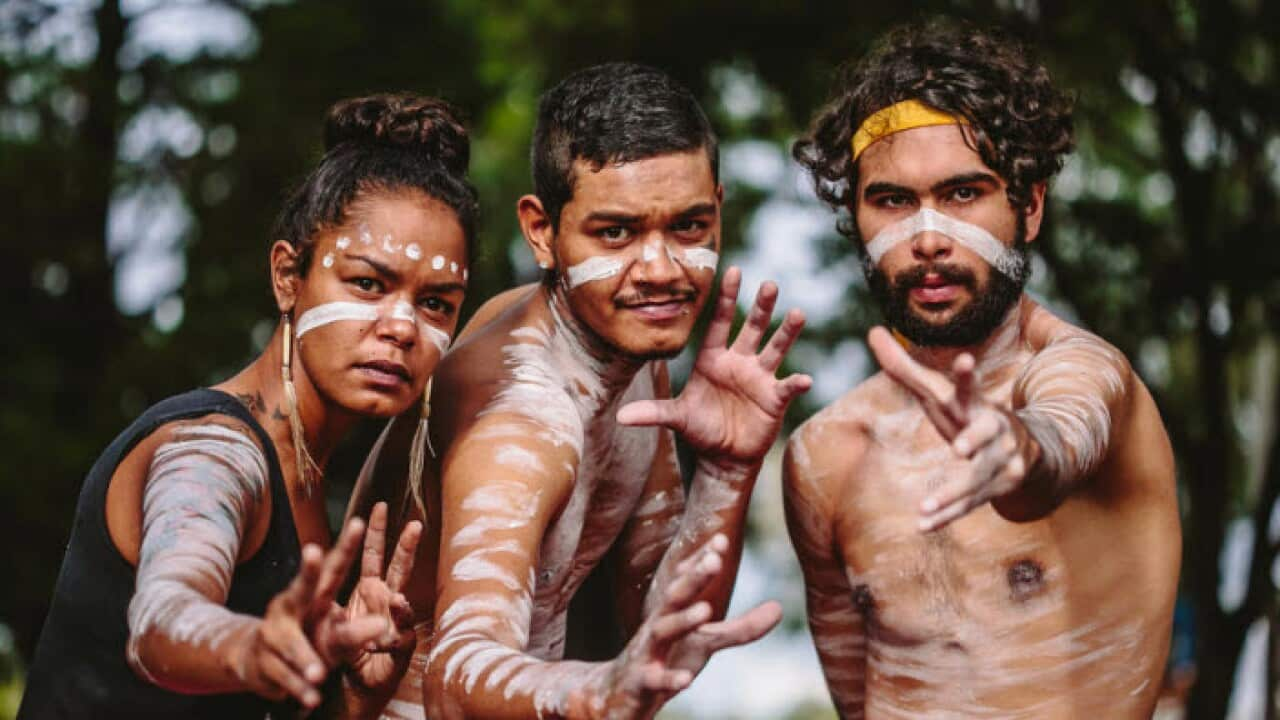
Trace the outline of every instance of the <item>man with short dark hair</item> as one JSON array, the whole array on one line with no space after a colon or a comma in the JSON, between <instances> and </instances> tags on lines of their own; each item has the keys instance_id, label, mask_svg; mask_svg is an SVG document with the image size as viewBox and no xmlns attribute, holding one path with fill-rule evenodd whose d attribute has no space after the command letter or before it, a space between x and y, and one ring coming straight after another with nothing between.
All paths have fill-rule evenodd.
<instances>
[{"instance_id":1,"label":"man with short dark hair","mask_svg":"<svg viewBox=\"0 0 1280 720\"><path fill-rule=\"evenodd\" d=\"M720 246L722 189L717 178L716 138L692 95L658 70L627 64L609 64L574 73L541 100L533 150L535 193L521 198L517 208L523 232L545 274L543 283L509 291L483 306L436 373L430 426L437 455L426 471L427 531L410 599L419 612L433 604L434 627L420 630L419 687L405 689L388 713L413 715L410 698L424 699L429 717L648 717L695 676L713 651L758 639L781 619L777 603L766 603L735 619L722 621L739 559L747 503L758 471L789 402L811 384L807 376L773 376L804 321L794 310L761 350L778 290L764 284L741 332L728 342L741 273L727 269L703 347L681 396L672 400L665 360L684 349L697 316L711 295ZM619 656L602 664L562 660L568 601L612 546L619 606L630 641ZM402 477L408 430L391 430L369 477ZM697 452L697 462L687 503L676 462L673 429Z\"/></svg>"},{"instance_id":2,"label":"man with short dark hair","mask_svg":"<svg viewBox=\"0 0 1280 720\"><path fill-rule=\"evenodd\" d=\"M840 79L834 99L819 114L794 154L813 173L819 197L850 215L842 227L862 256L867 280L895 334L873 328L868 341L883 370L807 421L790 439L783 472L788 524L804 573L810 624L832 696L842 717L1150 718L1168 649L1180 550L1172 452L1153 400L1122 354L1101 339L1050 314L1021 292L1029 271L1028 245L1037 238L1044 212L1046 186L1072 147L1071 104L1016 41L964 26L935 22L898 29Z\"/></svg>"}]
</instances>

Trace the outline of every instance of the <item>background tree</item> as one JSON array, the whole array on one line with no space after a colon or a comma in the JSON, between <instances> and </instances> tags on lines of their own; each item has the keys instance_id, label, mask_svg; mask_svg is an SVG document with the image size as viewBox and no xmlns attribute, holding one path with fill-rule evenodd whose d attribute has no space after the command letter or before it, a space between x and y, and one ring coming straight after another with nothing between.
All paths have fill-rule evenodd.
<instances>
[{"instance_id":1,"label":"background tree","mask_svg":"<svg viewBox=\"0 0 1280 720\"><path fill-rule=\"evenodd\" d=\"M275 321L264 271L269 227L285 189L318 157L322 111L338 97L399 88L445 96L469 112L474 133L473 173L483 200L482 248L467 309L533 271L515 244L514 199L529 187L527 150L537 95L566 72L605 59L631 59L665 67L702 97L729 150L753 143L780 157L825 96L836 65L865 51L870 40L895 23L937 12L1007 25L1034 41L1061 85L1077 89L1080 149L1054 188L1048 226L1037 246L1035 291L1126 351L1154 392L1175 444L1185 525L1184 600L1194 619L1195 682L1188 711L1192 718L1224 718L1237 663L1251 628L1269 616L1268 712L1273 713L1280 649L1276 580L1280 478L1278 336L1280 332L1280 139L1279 2L1162 0L1131 4L1056 0L942 0L900 4L639 0L602 4L555 1L401 3L112 0L65 2L10 0L0 5L0 184L5 202L3 284L10 339L0 349L0 445L8 454L0 472L0 538L10 550L0 560L0 621L12 628L16 657L29 656L45 612L81 479L95 456L142 408L169 394L222 379L262 347ZM848 269L845 301L807 335L794 360L805 370L838 356L877 319L843 242L829 229L817 237L770 237L769 243L813 243L828 267ZM725 243L748 256L760 209L780 200L814 205L791 187L767 187L728 176ZM350 479L374 428L366 428L337 459L329 476Z\"/></svg>"}]
</instances>

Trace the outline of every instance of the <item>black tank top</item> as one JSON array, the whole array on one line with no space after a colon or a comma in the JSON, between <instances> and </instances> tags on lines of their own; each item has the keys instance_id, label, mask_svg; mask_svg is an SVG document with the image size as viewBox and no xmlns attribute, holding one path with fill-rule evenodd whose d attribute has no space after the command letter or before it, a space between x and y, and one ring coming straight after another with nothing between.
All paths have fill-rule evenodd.
<instances>
[{"instance_id":1,"label":"black tank top","mask_svg":"<svg viewBox=\"0 0 1280 720\"><path fill-rule=\"evenodd\" d=\"M300 548L278 459L270 438L240 401L221 391L200 389L166 399L146 411L112 442L91 468L79 496L71 536L57 580L50 609L37 646L18 716L19 720L124 718L137 719L287 718L295 715L288 705L275 705L251 693L192 695L171 692L139 678L126 662L127 608L134 591L136 568L119 555L106 527L105 506L108 485L119 463L137 444L167 422L213 414L229 415L244 422L254 431L264 450L272 496L270 525L262 548L234 570L226 606L232 611L261 617L270 599L284 589L296 574L300 559Z\"/></svg>"}]
</instances>

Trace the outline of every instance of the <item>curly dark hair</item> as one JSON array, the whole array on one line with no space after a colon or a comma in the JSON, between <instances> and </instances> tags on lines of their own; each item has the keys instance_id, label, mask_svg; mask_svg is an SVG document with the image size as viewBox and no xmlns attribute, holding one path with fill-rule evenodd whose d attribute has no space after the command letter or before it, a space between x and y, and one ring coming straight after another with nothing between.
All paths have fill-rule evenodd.
<instances>
[{"instance_id":1,"label":"curly dark hair","mask_svg":"<svg viewBox=\"0 0 1280 720\"><path fill-rule=\"evenodd\" d=\"M442 99L403 93L374 95L340 100L327 111L324 133L325 154L306 179L289 194L275 223L273 238L286 240L300 251L299 270L304 276L309 268L317 230L343 222L352 203L366 191L416 189L452 208L463 230L469 257L473 257L479 207L476 191L467 178L470 150L469 137L458 110Z\"/></svg>"},{"instance_id":2,"label":"curly dark hair","mask_svg":"<svg viewBox=\"0 0 1280 720\"><path fill-rule=\"evenodd\" d=\"M836 224L839 231L851 239L860 240L853 217L858 167L851 159L851 138L866 117L897 102L913 99L947 113L965 118L971 125L976 152L1006 183L1009 202L1016 210L1027 207L1033 184L1047 181L1061 169L1065 156L1074 148L1072 98L1053 87L1048 72L1021 42L999 31L981 30L968 24L939 18L902 26L889 31L861 61L841 67L831 99L814 117L808 134L793 145L793 157L811 173L818 197L838 211L845 209L851 214Z\"/></svg>"}]
</instances>

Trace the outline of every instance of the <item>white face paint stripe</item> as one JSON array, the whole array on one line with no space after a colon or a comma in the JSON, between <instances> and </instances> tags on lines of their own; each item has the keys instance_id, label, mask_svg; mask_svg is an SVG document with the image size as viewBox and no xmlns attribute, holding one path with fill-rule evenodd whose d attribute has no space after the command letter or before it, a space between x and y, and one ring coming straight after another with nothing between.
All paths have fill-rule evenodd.
<instances>
[{"instance_id":1,"label":"white face paint stripe","mask_svg":"<svg viewBox=\"0 0 1280 720\"><path fill-rule=\"evenodd\" d=\"M569 290L583 284L608 278L620 273L625 264L624 259L612 257L595 256L589 258L578 264L567 268L567 277Z\"/></svg>"},{"instance_id":2,"label":"white face paint stripe","mask_svg":"<svg viewBox=\"0 0 1280 720\"><path fill-rule=\"evenodd\" d=\"M921 233L929 231L941 233L978 255L996 270L1007 276L1016 276L1025 262L1017 251L1006 246L984 229L928 208L923 208L916 213L881 230L866 245L867 254L872 264L878 264L884 255L899 243L910 240Z\"/></svg>"},{"instance_id":3,"label":"white face paint stripe","mask_svg":"<svg viewBox=\"0 0 1280 720\"><path fill-rule=\"evenodd\" d=\"M655 260L660 256L659 245L666 245L659 240L651 240L644 243L642 251L642 261L647 263Z\"/></svg>"},{"instance_id":4,"label":"white face paint stripe","mask_svg":"<svg viewBox=\"0 0 1280 720\"><path fill-rule=\"evenodd\" d=\"M406 301L400 300L393 307L390 317L393 319L404 320L410 322L416 323L417 319L417 315L414 307Z\"/></svg>"},{"instance_id":5,"label":"white face paint stripe","mask_svg":"<svg viewBox=\"0 0 1280 720\"><path fill-rule=\"evenodd\" d=\"M696 269L708 269L713 271L717 268L719 256L716 252L707 248L689 248L684 251L684 264L688 267Z\"/></svg>"},{"instance_id":6,"label":"white face paint stripe","mask_svg":"<svg viewBox=\"0 0 1280 720\"><path fill-rule=\"evenodd\" d=\"M300 338L309 331L324 325L339 321L352 320L366 322L375 321L378 317L378 306L369 304L353 302L332 302L314 307L303 313L298 319L297 323L296 336Z\"/></svg>"},{"instance_id":7,"label":"white face paint stripe","mask_svg":"<svg viewBox=\"0 0 1280 720\"><path fill-rule=\"evenodd\" d=\"M439 352L443 354L448 350L451 344L451 336L446 332L426 323L420 323L421 326L429 341L438 348Z\"/></svg>"}]
</instances>

